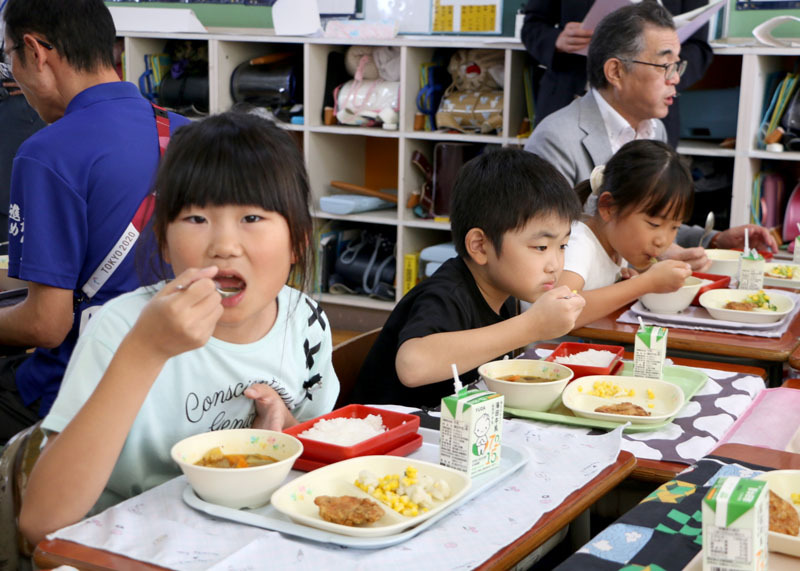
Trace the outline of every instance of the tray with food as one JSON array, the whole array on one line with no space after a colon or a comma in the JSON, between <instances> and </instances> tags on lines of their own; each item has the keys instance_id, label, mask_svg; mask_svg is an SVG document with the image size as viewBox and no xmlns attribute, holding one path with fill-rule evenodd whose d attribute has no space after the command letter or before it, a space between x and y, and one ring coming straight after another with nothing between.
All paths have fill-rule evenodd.
<instances>
[{"instance_id":1,"label":"tray with food","mask_svg":"<svg viewBox=\"0 0 800 571\"><path fill-rule=\"evenodd\" d=\"M270 503L257 509L238 510L206 502L200 499L188 484L183 492L183 500L191 507L212 516L323 543L363 549L373 549L391 546L407 540L431 526L458 507L516 471L528 461L527 451L503 444L500 467L471 479L464 474L438 465L439 451L439 431L420 428L419 433L423 438L423 446L405 458L386 456L370 456L358 457L329 465L305 474L296 470L289 473L292 480L276 491ZM405 515L367 493L360 486L378 488L385 494L395 488L393 475L397 475L398 484L418 485L407 500L416 504L417 515ZM399 509L414 514L414 507L405 502ZM326 521L323 516L338 521L360 524L348 525ZM410 477L406 470L412 468Z\"/></svg>"},{"instance_id":2,"label":"tray with food","mask_svg":"<svg viewBox=\"0 0 800 571\"><path fill-rule=\"evenodd\" d=\"M564 394L551 409L543 412L505 407L505 413L514 417L578 426L606 429L610 430L630 421L630 425L625 428L625 432L640 432L656 430L668 424L678 414L684 403L689 401L705 384L708 379L707 375L701 371L685 367L670 365L664 365L662 381L677 387L683 395L683 403L672 410L668 408L667 392L677 395L677 390L670 391L665 389L662 403L660 399L656 409L655 391L650 386L628 386L622 377L633 377L633 363L623 361L624 365L618 376L586 377L576 380L567 389L575 385L575 389L588 381L592 384L590 388L584 388L587 394L593 390L605 393L622 394L624 384L629 395L632 388L635 393L628 399L613 399L622 403L629 402L636 405L640 400L644 403L643 409L652 413L643 417L653 417L652 411L660 413L650 422L637 421L632 415L622 415L618 418L614 412L602 414L598 413L591 418L577 414L565 404ZM596 388L592 385L598 380L605 384ZM653 393L653 398L649 398L648 387ZM594 407L610 404L603 402ZM647 379L636 379L636 381L647 381ZM614 384L618 385L615 391ZM653 404L652 408L647 404Z\"/></svg>"},{"instance_id":3,"label":"tray with food","mask_svg":"<svg viewBox=\"0 0 800 571\"><path fill-rule=\"evenodd\" d=\"M639 301L635 302L629 309L632 313L653 322L678 327L682 325L720 329L730 329L734 332L745 330L770 330L783 326L794 313L793 308L787 312L778 311L761 319L771 318L772 321L755 322L735 321L730 318L746 319L742 310L732 314L723 313L722 307L729 301L736 301L740 296L739 292L744 292L750 290L720 289L715 289L701 294L701 303L714 296L715 301L705 301L706 305L700 307L690 306L681 313L677 314L666 314L652 312ZM708 308L712 303L721 309L715 313L720 317L714 318ZM788 296L778 293L778 295L792 301ZM765 290L772 294L775 290Z\"/></svg>"},{"instance_id":4,"label":"tray with food","mask_svg":"<svg viewBox=\"0 0 800 571\"><path fill-rule=\"evenodd\" d=\"M786 294L772 290L757 290L737 289L735 290L714 290L704 293L700 298L700 303L715 320L733 322L739 324L755 324L770 325L781 321L793 312L795 305L793 298Z\"/></svg>"},{"instance_id":5,"label":"tray with food","mask_svg":"<svg viewBox=\"0 0 800 571\"><path fill-rule=\"evenodd\" d=\"M768 481L770 493L769 506L769 523L768 544L769 550L793 556L800 558L800 470L774 470L759 475L754 479Z\"/></svg>"},{"instance_id":6,"label":"tray with food","mask_svg":"<svg viewBox=\"0 0 800 571\"><path fill-rule=\"evenodd\" d=\"M764 278L763 282L765 286L770 286L800 289L800 265L788 263L767 263L765 266Z\"/></svg>"}]
</instances>

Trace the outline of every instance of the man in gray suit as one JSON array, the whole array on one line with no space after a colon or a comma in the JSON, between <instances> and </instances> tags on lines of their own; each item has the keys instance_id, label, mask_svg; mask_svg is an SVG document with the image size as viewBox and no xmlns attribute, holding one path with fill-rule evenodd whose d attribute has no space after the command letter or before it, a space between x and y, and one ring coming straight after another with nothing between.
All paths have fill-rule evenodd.
<instances>
[{"instance_id":1,"label":"man in gray suit","mask_svg":"<svg viewBox=\"0 0 800 571\"><path fill-rule=\"evenodd\" d=\"M677 86L686 64L678 58L681 47L672 18L668 11L654 1L623 7L604 18L595 30L588 50L587 73L591 88L587 94L547 117L535 128L524 148L550 161L573 186L589 178L594 166L605 164L624 143L636 139L654 139L667 142L666 131L660 119L665 117L675 98ZM742 248L745 230L749 229L751 247L777 249L776 242L766 229L752 224L716 233L706 239L704 246L720 248ZM699 242L703 228L683 225L673 246L666 252L665 256L685 260L695 269L703 269L710 265L704 249L695 247Z\"/></svg>"}]
</instances>

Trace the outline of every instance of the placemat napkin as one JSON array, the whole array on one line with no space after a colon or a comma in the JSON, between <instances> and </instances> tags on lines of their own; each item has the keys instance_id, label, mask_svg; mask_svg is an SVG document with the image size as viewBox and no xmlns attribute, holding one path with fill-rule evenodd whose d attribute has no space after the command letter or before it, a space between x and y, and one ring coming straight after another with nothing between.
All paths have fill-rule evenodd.
<instances>
[{"instance_id":1,"label":"placemat napkin","mask_svg":"<svg viewBox=\"0 0 800 571\"><path fill-rule=\"evenodd\" d=\"M688 565L702 548L701 502L707 492L720 476L735 476L751 478L770 469L765 467L712 456L701 460L672 480L660 486L637 505L592 539L556 568L560 571L600 571L673 570L682 569Z\"/></svg>"},{"instance_id":2,"label":"placemat napkin","mask_svg":"<svg viewBox=\"0 0 800 571\"><path fill-rule=\"evenodd\" d=\"M579 489L616 460L620 449L620 430L598 435L582 435L560 426L539 427L508 419L503 428L503 442L528 451L529 462L490 491L461 506L435 525L404 543L382 549L364 550L322 544L232 522L216 520L187 506L180 497L187 481L181 476L108 509L100 514L49 535L175 569L191 571L202 569L220 570L268 568L318 571L333 568L360 570L385 569L472 569L528 531L542 515L556 507L573 491Z\"/></svg>"},{"instance_id":3,"label":"placemat napkin","mask_svg":"<svg viewBox=\"0 0 800 571\"><path fill-rule=\"evenodd\" d=\"M763 390L753 402L721 440L718 444L735 443L752 445L793 452L798 452L797 431L800 424L800 390L785 388L776 388Z\"/></svg>"},{"instance_id":4,"label":"placemat napkin","mask_svg":"<svg viewBox=\"0 0 800 571\"><path fill-rule=\"evenodd\" d=\"M644 318L646 323L671 328L679 328L693 330L699 330L771 338L779 338L786 332L800 310L800 294L783 290L779 292L789 297L795 302L794 309L785 318L781 320L773 327L760 329L725 327L716 327L705 324L692 323L690 318L677 320L669 319L660 319L651 315ZM629 308L616 319L617 323L638 324L640 316Z\"/></svg>"}]
</instances>

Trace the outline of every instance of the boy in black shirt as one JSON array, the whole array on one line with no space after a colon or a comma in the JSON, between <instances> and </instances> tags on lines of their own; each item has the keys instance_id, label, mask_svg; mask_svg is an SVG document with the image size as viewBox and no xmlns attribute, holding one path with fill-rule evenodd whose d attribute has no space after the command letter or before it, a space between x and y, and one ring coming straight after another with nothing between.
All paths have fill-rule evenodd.
<instances>
[{"instance_id":1,"label":"boy in black shirt","mask_svg":"<svg viewBox=\"0 0 800 571\"><path fill-rule=\"evenodd\" d=\"M482 154L463 166L454 185L451 212L451 229L458 256L444 263L434 275L414 287L396 306L363 364L352 398L354 402L379 404L384 403L412 406L438 406L442 397L453 393L451 363L455 363L464 384L477 380L477 367L535 341L559 337L572 329L585 301L565 287L553 288L562 269L571 224L582 212L577 196L560 173L546 161L521 149L504 149ZM527 311L516 316L516 299L533 303Z\"/></svg>"}]
</instances>

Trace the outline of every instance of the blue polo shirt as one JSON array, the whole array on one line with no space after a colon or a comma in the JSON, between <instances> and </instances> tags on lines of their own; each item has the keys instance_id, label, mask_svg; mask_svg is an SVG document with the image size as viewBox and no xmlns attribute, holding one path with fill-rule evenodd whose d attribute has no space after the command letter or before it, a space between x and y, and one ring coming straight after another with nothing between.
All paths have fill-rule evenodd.
<instances>
[{"instance_id":1,"label":"blue polo shirt","mask_svg":"<svg viewBox=\"0 0 800 571\"><path fill-rule=\"evenodd\" d=\"M115 82L90 87L71 100L62 118L33 135L20 147L13 164L9 222L9 275L20 279L78 292L121 237L143 199L151 189L159 160L158 136L153 108L132 83ZM26 406L41 398L40 417L47 413L58 391L64 371L77 339L82 310L89 305L102 305L105 301L141 286L136 270L137 252L131 251L89 303L82 302L75 313L71 330L62 344L54 349L38 348L16 371L16 384ZM188 122L184 117L170 113L171 131ZM136 246L152 241L143 233Z\"/></svg>"}]
</instances>

